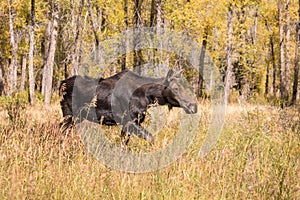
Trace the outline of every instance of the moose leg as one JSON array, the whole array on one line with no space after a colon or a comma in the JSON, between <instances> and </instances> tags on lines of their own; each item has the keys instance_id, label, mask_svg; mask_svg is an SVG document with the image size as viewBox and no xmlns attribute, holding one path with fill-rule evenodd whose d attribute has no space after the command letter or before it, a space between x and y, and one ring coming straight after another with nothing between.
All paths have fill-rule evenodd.
<instances>
[{"instance_id":1,"label":"moose leg","mask_svg":"<svg viewBox=\"0 0 300 200\"><path fill-rule=\"evenodd\" d=\"M153 145L154 141L154 138L151 133L150 133L142 127L133 122L129 122L127 125L123 126L122 133L123 135L125 132L129 132L134 134L140 138L147 140L150 144L151 145ZM129 138L125 141L126 146L128 144Z\"/></svg>"},{"instance_id":2,"label":"moose leg","mask_svg":"<svg viewBox=\"0 0 300 200\"><path fill-rule=\"evenodd\" d=\"M127 146L128 143L130 139L130 133L127 134L127 132L125 126L126 125L124 125L121 132L121 137L122 147Z\"/></svg>"},{"instance_id":3,"label":"moose leg","mask_svg":"<svg viewBox=\"0 0 300 200\"><path fill-rule=\"evenodd\" d=\"M61 107L63 114L64 119L63 120L60 124L60 129L62 132L63 134L73 123L73 116L71 104L72 106L72 104L73 103L68 100L63 98L60 102Z\"/></svg>"},{"instance_id":4,"label":"moose leg","mask_svg":"<svg viewBox=\"0 0 300 200\"><path fill-rule=\"evenodd\" d=\"M64 117L64 119L60 124L60 128L62 133L64 133L67 129L73 125L73 119L72 115L68 115Z\"/></svg>"}]
</instances>

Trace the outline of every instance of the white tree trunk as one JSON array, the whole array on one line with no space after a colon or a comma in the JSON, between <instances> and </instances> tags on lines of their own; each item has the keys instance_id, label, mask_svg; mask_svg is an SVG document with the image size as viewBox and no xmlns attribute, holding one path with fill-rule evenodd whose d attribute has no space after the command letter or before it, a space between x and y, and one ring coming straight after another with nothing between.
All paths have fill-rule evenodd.
<instances>
[{"instance_id":1,"label":"white tree trunk","mask_svg":"<svg viewBox=\"0 0 300 200\"><path fill-rule=\"evenodd\" d=\"M55 55L57 39L58 18L58 8L54 8L52 12L52 27L50 39L49 51L46 63L44 68L45 82L44 86L45 86L44 90L45 94L44 104L47 106L50 105L52 93L52 86L53 72L53 68ZM56 5L53 6L56 7Z\"/></svg>"},{"instance_id":2,"label":"white tree trunk","mask_svg":"<svg viewBox=\"0 0 300 200\"><path fill-rule=\"evenodd\" d=\"M9 77L9 89L8 93L10 96L15 92L17 84L17 66L18 68L17 55L18 45L16 41L16 35L14 31L14 15L12 7L11 8L12 3L10 0L10 4L8 8L9 10L9 26L10 36L11 54L10 70Z\"/></svg>"},{"instance_id":3,"label":"white tree trunk","mask_svg":"<svg viewBox=\"0 0 300 200\"><path fill-rule=\"evenodd\" d=\"M100 41L100 37L98 32L98 28L96 27L100 26L97 24L97 20L95 18L93 10L93 6L91 2L89 1L91 0L88 0L88 9L91 21L91 23L92 27L95 40L96 47L95 48L95 58L96 62L101 62L101 56Z\"/></svg>"},{"instance_id":4,"label":"white tree trunk","mask_svg":"<svg viewBox=\"0 0 300 200\"><path fill-rule=\"evenodd\" d=\"M286 65L285 67L286 62L285 61L285 48L284 33L284 29L283 10L283 5L281 1L282 0L278 0L278 17L279 29L280 47L280 68L279 66L280 72L280 98L283 100L281 101L285 101L287 100L286 81L285 71ZM282 102L282 106L286 103Z\"/></svg>"},{"instance_id":5,"label":"white tree trunk","mask_svg":"<svg viewBox=\"0 0 300 200\"><path fill-rule=\"evenodd\" d=\"M3 95L4 91L4 81L3 76L2 69L0 66L0 96Z\"/></svg>"},{"instance_id":6,"label":"white tree trunk","mask_svg":"<svg viewBox=\"0 0 300 200\"><path fill-rule=\"evenodd\" d=\"M74 33L73 31L74 37L74 41L73 48L74 46L73 52L71 58L71 63L72 67L71 72L72 77L74 75L78 75L79 59L80 48L79 47L79 42L81 39L81 24L82 12L84 4L84 0L81 0L79 5L79 9L77 18L76 22L76 26L72 26L74 27ZM72 16L73 19L75 17L73 16ZM74 13L72 14L74 15Z\"/></svg>"},{"instance_id":7,"label":"white tree trunk","mask_svg":"<svg viewBox=\"0 0 300 200\"><path fill-rule=\"evenodd\" d=\"M44 96L45 94L45 86L47 74L46 73L47 71L45 69L49 54L50 44L51 36L51 32L53 23L52 20L49 20L46 31L45 36L46 34L45 42L44 59L43 57L44 61L44 66L42 72L42 85L41 92Z\"/></svg>"},{"instance_id":8,"label":"white tree trunk","mask_svg":"<svg viewBox=\"0 0 300 200\"><path fill-rule=\"evenodd\" d=\"M129 49L129 41L126 35L125 42L125 54L123 58L121 69L124 70L126 69L127 57L127 53L129 52L128 47ZM124 0L123 4L124 6L124 19L125 29L127 32L129 23L128 20L128 0Z\"/></svg>"},{"instance_id":9,"label":"white tree trunk","mask_svg":"<svg viewBox=\"0 0 300 200\"><path fill-rule=\"evenodd\" d=\"M290 84L290 46L291 48L290 41L290 17L289 10L290 0L288 0L286 4L285 10L286 16L286 45L285 50L286 48L285 57L286 58L285 61L286 61L285 66L285 72L284 70L286 81L285 86L286 100L287 102L289 98Z\"/></svg>"},{"instance_id":10,"label":"white tree trunk","mask_svg":"<svg viewBox=\"0 0 300 200\"><path fill-rule=\"evenodd\" d=\"M232 41L233 29L232 25L233 11L231 5L229 6L228 15L228 27L227 36L228 38L226 50L226 56L227 56L226 60L227 64L227 68L225 74L224 93L224 101L226 107L228 105L229 95L230 89L232 85L233 74L232 69L233 71L232 60Z\"/></svg>"},{"instance_id":11,"label":"white tree trunk","mask_svg":"<svg viewBox=\"0 0 300 200\"><path fill-rule=\"evenodd\" d=\"M27 60L26 55L23 55L22 58L22 65L21 74L21 78L20 89L19 89L21 92L24 91L25 87L26 75L26 66Z\"/></svg>"},{"instance_id":12,"label":"white tree trunk","mask_svg":"<svg viewBox=\"0 0 300 200\"><path fill-rule=\"evenodd\" d=\"M292 102L293 105L297 104L296 103L296 101L299 95L299 75L299 58L300 38L300 0L298 0L298 23L296 26L296 34L295 59L294 70L293 85Z\"/></svg>"},{"instance_id":13,"label":"white tree trunk","mask_svg":"<svg viewBox=\"0 0 300 200\"><path fill-rule=\"evenodd\" d=\"M28 66L29 82L29 98L31 105L34 105L35 101L34 88L35 84L34 71L34 64L33 60L34 56L34 42L35 44L34 37L34 29L33 25L30 25L29 28L29 62Z\"/></svg>"},{"instance_id":14,"label":"white tree trunk","mask_svg":"<svg viewBox=\"0 0 300 200\"><path fill-rule=\"evenodd\" d=\"M136 32L134 30L134 36L133 41L134 39L133 45L135 49L138 45L139 45L140 41L138 30L143 26L143 23L141 9L143 1L144 0L134 0L134 8L133 25L134 29L138 31ZM141 66L143 63L143 58L142 51L140 50L134 50L133 53L133 59L134 71L141 75L142 74L142 70Z\"/></svg>"},{"instance_id":15,"label":"white tree trunk","mask_svg":"<svg viewBox=\"0 0 300 200\"><path fill-rule=\"evenodd\" d=\"M162 1L160 0L155 0L156 8L156 27L157 35L159 35L163 34L163 27L162 10ZM161 66L160 63L164 60L166 60L163 57L164 41L161 40L161 42L159 44L160 49L157 50L158 56L157 54L158 60L160 62L156 63L155 70L155 74L160 77L162 72ZM165 64L164 62L163 64Z\"/></svg>"},{"instance_id":16,"label":"white tree trunk","mask_svg":"<svg viewBox=\"0 0 300 200\"><path fill-rule=\"evenodd\" d=\"M31 105L34 105L35 101L34 90L35 83L34 74L34 42L35 44L34 35L35 17L35 0L31 0L31 23L28 28L29 28L29 56L28 54L29 60L28 66L29 82L29 100Z\"/></svg>"}]
</instances>

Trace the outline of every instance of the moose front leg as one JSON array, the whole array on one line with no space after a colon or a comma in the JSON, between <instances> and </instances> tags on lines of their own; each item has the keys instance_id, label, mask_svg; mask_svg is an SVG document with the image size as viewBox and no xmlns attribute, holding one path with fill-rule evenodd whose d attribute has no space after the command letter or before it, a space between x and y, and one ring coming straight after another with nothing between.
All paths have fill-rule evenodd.
<instances>
[{"instance_id":1,"label":"moose front leg","mask_svg":"<svg viewBox=\"0 0 300 200\"><path fill-rule=\"evenodd\" d=\"M59 124L61 132L64 133L65 133L65 131L74 125L73 117L72 115L68 115L64 117L63 121Z\"/></svg>"},{"instance_id":2,"label":"moose front leg","mask_svg":"<svg viewBox=\"0 0 300 200\"><path fill-rule=\"evenodd\" d=\"M129 141L130 137L130 134L129 134L126 139L126 132L135 134L137 136L140 138L144 139L148 141L150 145L153 145L154 143L154 138L151 133L150 133L142 127L133 122L128 122L127 124L123 126L121 134L122 138L124 138L124 144L127 145Z\"/></svg>"},{"instance_id":3,"label":"moose front leg","mask_svg":"<svg viewBox=\"0 0 300 200\"><path fill-rule=\"evenodd\" d=\"M130 139L130 133L126 131L126 127L125 124L122 128L121 135L121 144L123 149L125 146L127 146L128 143Z\"/></svg>"}]
</instances>

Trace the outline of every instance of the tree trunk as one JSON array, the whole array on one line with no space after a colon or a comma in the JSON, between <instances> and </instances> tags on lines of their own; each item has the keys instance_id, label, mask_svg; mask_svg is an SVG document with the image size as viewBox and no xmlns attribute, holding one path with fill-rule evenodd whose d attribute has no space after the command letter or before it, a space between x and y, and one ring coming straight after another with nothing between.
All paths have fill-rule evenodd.
<instances>
[{"instance_id":1,"label":"tree trunk","mask_svg":"<svg viewBox=\"0 0 300 200\"><path fill-rule=\"evenodd\" d=\"M286 103L287 103L289 99L290 83L290 45L290 17L289 10L290 0L288 0L285 6L285 13L286 19L285 34L286 42L285 51L286 49L285 56L285 72L284 70L285 76L285 99Z\"/></svg>"},{"instance_id":2,"label":"tree trunk","mask_svg":"<svg viewBox=\"0 0 300 200\"><path fill-rule=\"evenodd\" d=\"M95 50L95 58L96 62L100 62L101 60L100 42L100 38L97 27L98 27L97 21L96 21L93 10L93 6L91 2L90 1L90 0L87 1L88 5L88 9L91 20L91 23L94 36L95 40L96 47Z\"/></svg>"},{"instance_id":3,"label":"tree trunk","mask_svg":"<svg viewBox=\"0 0 300 200\"><path fill-rule=\"evenodd\" d=\"M143 73L142 72L141 66L143 62L143 58L141 50L136 50L137 45L138 47L139 41L139 37L138 32L140 28L141 26L142 28L142 20L141 16L142 16L141 10L142 0L134 0L134 29L137 31L134 31L134 50L133 54L134 60L134 70L139 74Z\"/></svg>"},{"instance_id":4,"label":"tree trunk","mask_svg":"<svg viewBox=\"0 0 300 200\"><path fill-rule=\"evenodd\" d=\"M225 74L224 93L224 102L226 106L228 105L229 95L230 89L232 85L233 74L232 69L233 71L232 60L232 41L233 29L232 24L233 12L231 4L229 7L228 14L228 27L227 36L228 38L226 50L226 56L227 68Z\"/></svg>"},{"instance_id":5,"label":"tree trunk","mask_svg":"<svg viewBox=\"0 0 300 200\"><path fill-rule=\"evenodd\" d=\"M276 82L277 72L277 68L275 58L275 54L273 36L270 36L270 42L271 58L272 66L273 70L272 81L272 88L273 96L276 96L277 91Z\"/></svg>"},{"instance_id":6,"label":"tree trunk","mask_svg":"<svg viewBox=\"0 0 300 200\"><path fill-rule=\"evenodd\" d=\"M293 85L292 102L293 105L297 104L296 103L298 90L299 76L299 58L300 38L300 0L298 0L299 5L298 10L298 23L296 27L296 35L295 58L294 70Z\"/></svg>"},{"instance_id":7,"label":"tree trunk","mask_svg":"<svg viewBox=\"0 0 300 200\"><path fill-rule=\"evenodd\" d=\"M125 70L126 69L127 55L128 52L127 51L129 46L128 41L128 39L126 35L125 42L125 54L122 59L123 59L121 65L121 70ZM128 0L124 0L124 19L125 29L127 32L129 23L128 20Z\"/></svg>"},{"instance_id":8,"label":"tree trunk","mask_svg":"<svg viewBox=\"0 0 300 200\"><path fill-rule=\"evenodd\" d=\"M157 13L156 4L156 0L151 0L151 8L150 17L150 21L149 25L150 27L154 27L155 25L155 20Z\"/></svg>"},{"instance_id":9,"label":"tree trunk","mask_svg":"<svg viewBox=\"0 0 300 200\"><path fill-rule=\"evenodd\" d=\"M106 27L106 22L107 16L105 12L105 9L102 7L101 9L98 4L96 4L97 20L98 28L98 32L99 30L100 35L105 31Z\"/></svg>"},{"instance_id":10,"label":"tree trunk","mask_svg":"<svg viewBox=\"0 0 300 200\"><path fill-rule=\"evenodd\" d=\"M72 65L71 73L72 77L74 75L78 75L79 59L80 48L79 47L79 42L81 38L81 24L82 12L84 4L84 0L81 0L79 5L79 9L77 18L76 23L76 27L74 33L74 38L73 51L71 61L71 67Z\"/></svg>"},{"instance_id":11,"label":"tree trunk","mask_svg":"<svg viewBox=\"0 0 300 200\"><path fill-rule=\"evenodd\" d=\"M269 92L269 80L270 66L270 55L271 57L270 53L270 49L269 48L268 57L268 58L266 70L266 76L265 87L265 91L264 96L267 97Z\"/></svg>"},{"instance_id":12,"label":"tree trunk","mask_svg":"<svg viewBox=\"0 0 300 200\"><path fill-rule=\"evenodd\" d=\"M286 103L287 99L286 83L285 68L285 60L284 41L284 31L283 12L283 6L281 0L278 0L278 16L279 28L280 46L280 68L279 66L280 72L280 97L282 101L281 106L282 107L284 107Z\"/></svg>"},{"instance_id":13,"label":"tree trunk","mask_svg":"<svg viewBox=\"0 0 300 200\"><path fill-rule=\"evenodd\" d=\"M12 3L12 1L10 0L8 9L9 15L9 26L10 36L11 54L10 70L9 77L9 88L8 95L12 96L16 89L17 83L17 70L18 64L17 57L18 45L16 39L16 35L14 31L14 17L13 8L11 7Z\"/></svg>"},{"instance_id":14,"label":"tree trunk","mask_svg":"<svg viewBox=\"0 0 300 200\"><path fill-rule=\"evenodd\" d=\"M4 93L4 81L3 76L2 69L0 66L0 95L1 97Z\"/></svg>"},{"instance_id":15,"label":"tree trunk","mask_svg":"<svg viewBox=\"0 0 300 200\"><path fill-rule=\"evenodd\" d=\"M252 40L252 44L255 44L256 43L257 33L258 18L258 6L255 10L255 15L253 27Z\"/></svg>"},{"instance_id":16,"label":"tree trunk","mask_svg":"<svg viewBox=\"0 0 300 200\"><path fill-rule=\"evenodd\" d=\"M156 33L157 35L161 35L163 34L163 30L164 24L162 14L163 16L162 5L162 0L156 0ZM162 39L159 45L160 47L161 48L157 50L158 55L158 62L155 67L155 74L159 76L161 76L162 71L160 63L164 64L168 64L163 62L163 61L167 61L169 60L165 59L163 51L165 43L164 45L165 40L164 42Z\"/></svg>"},{"instance_id":17,"label":"tree trunk","mask_svg":"<svg viewBox=\"0 0 300 200\"><path fill-rule=\"evenodd\" d=\"M52 27L51 31L50 40L49 51L47 60L45 65L44 68L45 81L44 85L45 91L44 90L45 94L44 104L47 106L49 106L51 101L52 89L53 69L55 55L57 39L58 18L58 4L53 3L51 11L52 19Z\"/></svg>"},{"instance_id":18,"label":"tree trunk","mask_svg":"<svg viewBox=\"0 0 300 200\"><path fill-rule=\"evenodd\" d=\"M86 27L86 23L88 16L88 12L85 13L87 14L85 14L82 26L82 31L81 38L78 40L80 41L79 44L79 48L78 63L80 64L82 60L83 56L82 58L82 52L84 40L83 41L82 37L84 34Z\"/></svg>"},{"instance_id":19,"label":"tree trunk","mask_svg":"<svg viewBox=\"0 0 300 200\"><path fill-rule=\"evenodd\" d=\"M21 77L21 81L19 90L22 92L23 92L25 88L26 74L26 66L27 60L26 55L23 55L22 58L22 62Z\"/></svg>"},{"instance_id":20,"label":"tree trunk","mask_svg":"<svg viewBox=\"0 0 300 200\"><path fill-rule=\"evenodd\" d=\"M46 72L45 68L49 55L50 47L51 33L53 24L53 20L49 20L48 23L45 35L45 41L44 50L43 54L44 54L43 60L44 62L44 66L42 72L42 82L41 92L44 96L45 94L45 85L47 74L46 75L47 71Z\"/></svg>"},{"instance_id":21,"label":"tree trunk","mask_svg":"<svg viewBox=\"0 0 300 200\"><path fill-rule=\"evenodd\" d=\"M34 105L35 101L34 88L35 84L34 71L34 61L33 63L34 55L34 42L35 44L34 35L35 17L35 0L31 0L31 23L29 26L29 62L28 66L29 82L29 100L31 105Z\"/></svg>"},{"instance_id":22,"label":"tree trunk","mask_svg":"<svg viewBox=\"0 0 300 200\"><path fill-rule=\"evenodd\" d=\"M105 27L105 21L106 21L104 17L104 11L102 8L101 13L99 7L96 6L97 11L98 15L99 23L102 23L100 24L99 25L95 17L93 9L93 6L90 0L87 1L88 7L88 11L90 16L92 28L95 40L95 62L100 63L102 62L102 55L100 43L100 36ZM100 19L101 17L101 21Z\"/></svg>"},{"instance_id":23,"label":"tree trunk","mask_svg":"<svg viewBox=\"0 0 300 200\"><path fill-rule=\"evenodd\" d=\"M205 62L206 49L207 45L207 32L205 32L203 38L202 42L202 46L200 56L199 70L198 79L198 86L197 95L198 97L202 97L203 95L203 82L204 84L203 74Z\"/></svg>"},{"instance_id":24,"label":"tree trunk","mask_svg":"<svg viewBox=\"0 0 300 200\"><path fill-rule=\"evenodd\" d=\"M141 12L142 0L134 0L134 25L135 28L140 28L138 27L142 26L142 15L141 17L142 13Z\"/></svg>"},{"instance_id":25,"label":"tree trunk","mask_svg":"<svg viewBox=\"0 0 300 200\"><path fill-rule=\"evenodd\" d=\"M162 12L163 14L162 9L162 0L156 0L156 25L157 33L159 36L162 32L163 25ZM162 43L161 46L163 45Z\"/></svg>"}]
</instances>

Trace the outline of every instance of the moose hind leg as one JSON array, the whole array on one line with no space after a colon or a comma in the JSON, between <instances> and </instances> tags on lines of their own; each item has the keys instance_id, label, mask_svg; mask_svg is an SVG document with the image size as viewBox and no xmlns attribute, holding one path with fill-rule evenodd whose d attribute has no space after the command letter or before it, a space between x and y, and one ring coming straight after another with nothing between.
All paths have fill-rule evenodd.
<instances>
[{"instance_id":1,"label":"moose hind leg","mask_svg":"<svg viewBox=\"0 0 300 200\"><path fill-rule=\"evenodd\" d=\"M151 133L146 130L142 127L133 122L131 122L127 124L125 130L128 130L126 131L134 134L140 138L144 139L148 141L150 145L153 145L154 143L154 138ZM123 128L124 130L124 127ZM128 140L129 142L129 139Z\"/></svg>"}]
</instances>

